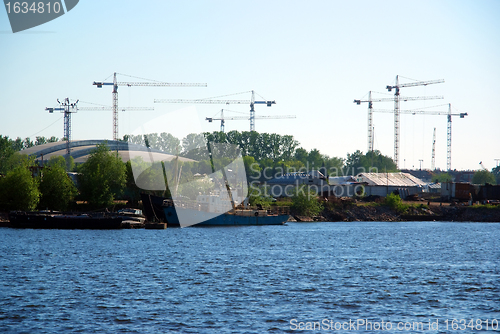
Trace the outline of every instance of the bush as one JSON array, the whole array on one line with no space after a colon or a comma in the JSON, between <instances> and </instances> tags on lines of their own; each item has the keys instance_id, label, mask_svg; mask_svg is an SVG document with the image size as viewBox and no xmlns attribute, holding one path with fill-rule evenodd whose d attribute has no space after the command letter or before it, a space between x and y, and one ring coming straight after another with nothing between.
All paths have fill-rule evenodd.
<instances>
[{"instance_id":1,"label":"bush","mask_svg":"<svg viewBox=\"0 0 500 334\"><path fill-rule=\"evenodd\" d=\"M263 188L258 188L250 185L249 190L249 204L252 206L261 206L264 208L268 208L273 204L275 200L267 195L267 190Z\"/></svg>"},{"instance_id":2,"label":"bush","mask_svg":"<svg viewBox=\"0 0 500 334\"><path fill-rule=\"evenodd\" d=\"M404 204L402 200L399 195L392 193L386 196L383 204L389 207L395 211L399 213L403 213L408 210L409 206L409 205Z\"/></svg>"},{"instance_id":3,"label":"bush","mask_svg":"<svg viewBox=\"0 0 500 334\"><path fill-rule=\"evenodd\" d=\"M318 196L307 187L303 187L298 190L292 198L292 203L291 207L293 211L300 215L309 216L317 216L323 209L323 204L318 201Z\"/></svg>"}]
</instances>

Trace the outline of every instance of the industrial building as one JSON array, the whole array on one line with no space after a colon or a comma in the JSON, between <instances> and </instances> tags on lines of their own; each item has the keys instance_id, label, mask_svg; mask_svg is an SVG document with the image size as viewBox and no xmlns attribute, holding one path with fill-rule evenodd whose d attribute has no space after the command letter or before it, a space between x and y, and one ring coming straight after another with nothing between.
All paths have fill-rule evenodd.
<instances>
[{"instance_id":1,"label":"industrial building","mask_svg":"<svg viewBox=\"0 0 500 334\"><path fill-rule=\"evenodd\" d=\"M391 193L398 193L403 199L412 195L428 191L428 184L408 173L361 173L355 176L347 176L335 178L329 178L327 183L326 178L320 173L316 171L313 173L296 173L286 174L266 182L262 185L269 187L269 194L274 197L287 196L291 196L301 185L309 185L313 191L324 196L348 197L359 196L385 196Z\"/></svg>"},{"instance_id":2,"label":"industrial building","mask_svg":"<svg viewBox=\"0 0 500 334\"><path fill-rule=\"evenodd\" d=\"M427 184L418 178L408 173L361 173L356 176L356 180L360 183L364 185L365 193L366 196L374 195L375 196L382 196L384 197L391 193L399 193L403 199L411 195L421 193L427 190Z\"/></svg>"},{"instance_id":3,"label":"industrial building","mask_svg":"<svg viewBox=\"0 0 500 334\"><path fill-rule=\"evenodd\" d=\"M70 156L73 157L75 163L78 164L85 162L97 145L105 143L112 151L116 151L122 159L122 161L126 162L136 157L141 157L145 161L169 161L177 157L176 156L156 149L147 148L146 146L133 144L127 142L111 140L72 140L70 148ZM67 157L67 148L65 140L31 147L27 149L20 151L20 153L32 156L37 160L39 164L43 164L53 157L60 156ZM179 161L195 161L190 159L179 157Z\"/></svg>"}]
</instances>

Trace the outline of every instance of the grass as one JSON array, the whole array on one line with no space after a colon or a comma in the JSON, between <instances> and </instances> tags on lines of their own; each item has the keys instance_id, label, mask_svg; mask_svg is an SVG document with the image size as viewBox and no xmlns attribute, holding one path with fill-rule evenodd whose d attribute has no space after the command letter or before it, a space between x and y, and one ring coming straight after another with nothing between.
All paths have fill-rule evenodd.
<instances>
[{"instance_id":1,"label":"grass","mask_svg":"<svg viewBox=\"0 0 500 334\"><path fill-rule=\"evenodd\" d=\"M468 208L477 209L483 209L496 210L494 209L500 210L500 205L488 204L475 204L472 206L467 206Z\"/></svg>"}]
</instances>

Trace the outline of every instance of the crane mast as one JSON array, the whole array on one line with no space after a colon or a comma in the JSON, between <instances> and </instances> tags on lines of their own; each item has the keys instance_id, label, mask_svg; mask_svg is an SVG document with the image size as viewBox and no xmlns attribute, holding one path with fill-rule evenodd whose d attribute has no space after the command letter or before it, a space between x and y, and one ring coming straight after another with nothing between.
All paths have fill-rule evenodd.
<instances>
[{"instance_id":1,"label":"crane mast","mask_svg":"<svg viewBox=\"0 0 500 334\"><path fill-rule=\"evenodd\" d=\"M54 110L64 112L64 137L66 140L66 153L68 156L71 152L70 144L71 140L71 114L77 112L77 106L78 100L72 103L70 102L69 98L65 98L61 103L58 98L57 101L60 107L55 108L51 108L47 107L44 109L53 114Z\"/></svg>"},{"instance_id":2,"label":"crane mast","mask_svg":"<svg viewBox=\"0 0 500 334\"><path fill-rule=\"evenodd\" d=\"M353 100L358 106L362 103L368 103L368 152L373 151L374 149L373 140L374 136L373 121L373 114L374 110L373 107L373 102L385 102L394 101L394 98L381 98L373 99L371 93L373 92L369 90L368 96L368 100ZM426 100L435 99L443 99L443 96L424 96L422 97L399 97L404 101Z\"/></svg>"},{"instance_id":3,"label":"crane mast","mask_svg":"<svg viewBox=\"0 0 500 334\"><path fill-rule=\"evenodd\" d=\"M220 131L224 132L225 125L225 121L228 120L248 120L251 118L248 116L236 116L224 117L224 109L221 109L221 114L220 118L209 117L205 117L208 122L212 122L217 120L221 120ZM294 115L281 115L279 116L254 116L254 119L292 119L297 117Z\"/></svg>"},{"instance_id":4,"label":"crane mast","mask_svg":"<svg viewBox=\"0 0 500 334\"><path fill-rule=\"evenodd\" d=\"M103 85L113 85L112 96L112 101L113 123L113 140L118 140L118 86L125 86L130 87L134 86L151 87L205 87L208 85L205 83L172 83L149 81L151 82L121 82L117 81L117 74L115 71L113 74L113 82L93 82L93 85L97 86L97 88L102 88Z\"/></svg>"},{"instance_id":5,"label":"crane mast","mask_svg":"<svg viewBox=\"0 0 500 334\"><path fill-rule=\"evenodd\" d=\"M447 171L451 171L451 157L452 151L451 153L452 147L452 121L451 104L449 104L447 119ZM465 116L460 115L461 119ZM467 115L466 112L465 115Z\"/></svg>"},{"instance_id":6,"label":"crane mast","mask_svg":"<svg viewBox=\"0 0 500 334\"><path fill-rule=\"evenodd\" d=\"M399 157L400 135L400 88L405 87L425 86L431 84L435 84L444 82L444 80L442 79L425 81L421 81L409 83L399 84L399 77L397 74L394 86L388 85L387 84L386 88L390 93L394 88L394 151L394 161L399 169Z\"/></svg>"},{"instance_id":7,"label":"crane mast","mask_svg":"<svg viewBox=\"0 0 500 334\"><path fill-rule=\"evenodd\" d=\"M436 128L434 128L433 133L432 151L431 160L431 170L434 171L435 169L435 153L436 135Z\"/></svg>"},{"instance_id":8,"label":"crane mast","mask_svg":"<svg viewBox=\"0 0 500 334\"><path fill-rule=\"evenodd\" d=\"M451 159L452 137L452 116L458 116L461 118L465 118L465 116L468 116L468 113L452 113L451 104L448 104L448 111L439 111L417 110L400 110L400 114L424 115L443 115L447 116L447 170L450 171L451 169ZM379 112L392 113L392 110L385 110L373 109L372 112Z\"/></svg>"},{"instance_id":9,"label":"crane mast","mask_svg":"<svg viewBox=\"0 0 500 334\"><path fill-rule=\"evenodd\" d=\"M255 113L254 104L264 104L268 107L270 107L277 102L269 100L255 101L255 93L252 89L251 94L251 100L223 100L207 98L205 99L195 99L191 100L185 99L155 99L153 103L185 103L208 104L227 104L225 105L234 104L250 104L250 117L249 115L250 123L250 131L255 131Z\"/></svg>"}]
</instances>

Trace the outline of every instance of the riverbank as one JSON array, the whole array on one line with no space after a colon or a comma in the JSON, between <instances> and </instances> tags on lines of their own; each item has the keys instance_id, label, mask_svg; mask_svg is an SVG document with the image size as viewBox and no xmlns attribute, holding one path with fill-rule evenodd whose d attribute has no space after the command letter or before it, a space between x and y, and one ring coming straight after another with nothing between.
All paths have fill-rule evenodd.
<instances>
[{"instance_id":1,"label":"riverbank","mask_svg":"<svg viewBox=\"0 0 500 334\"><path fill-rule=\"evenodd\" d=\"M328 203L318 216L310 217L306 217L298 215L292 213L293 218L297 221L301 222L320 221L384 221L388 222L411 221L445 221L466 222L470 221L477 222L500 222L500 206L486 206L482 205L474 206L460 206L440 205L440 203L422 204L405 204L404 211L374 202L365 202L357 203L353 201L338 202L332 205Z\"/></svg>"},{"instance_id":2,"label":"riverbank","mask_svg":"<svg viewBox=\"0 0 500 334\"><path fill-rule=\"evenodd\" d=\"M434 203L429 205L419 204L410 205L408 209L404 212L400 212L387 206L373 202L363 203L357 203L351 201L335 205L326 205L322 212L317 216L304 216L292 213L290 221L304 222L323 221L335 222L344 221L379 221L390 222L413 221L444 221L467 222L500 222L500 206L495 207L487 206L459 206L439 205L439 203ZM4 212L0 212L0 227L9 227L10 223L8 218L8 214Z\"/></svg>"}]
</instances>

